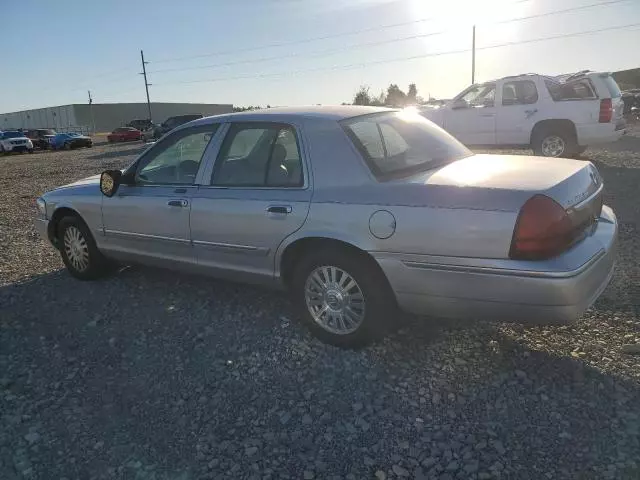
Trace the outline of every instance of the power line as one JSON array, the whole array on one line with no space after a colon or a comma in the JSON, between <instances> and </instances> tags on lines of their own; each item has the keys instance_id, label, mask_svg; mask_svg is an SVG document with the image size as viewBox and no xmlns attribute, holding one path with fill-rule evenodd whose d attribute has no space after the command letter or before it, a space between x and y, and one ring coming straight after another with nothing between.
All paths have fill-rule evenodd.
<instances>
[{"instance_id":1,"label":"power line","mask_svg":"<svg viewBox=\"0 0 640 480\"><path fill-rule=\"evenodd\" d=\"M364 33L411 25L436 19L439 17L429 17L425 18L391 24L387 24L353 31L309 38L252 47L242 48L189 56L167 58L153 61L153 63L163 63L183 61L199 58L204 58L232 54L251 51L255 51L291 45L296 45L329 39L361 34ZM518 0L507 4L512 5L529 2L534 0ZM615 0L618 1L629 1L627 0Z\"/></svg>"},{"instance_id":2,"label":"power line","mask_svg":"<svg viewBox=\"0 0 640 480\"><path fill-rule=\"evenodd\" d=\"M199 58L205 58L252 51L256 51L290 45L296 45L345 36L353 35L420 23L436 19L438 17L429 17L421 19L391 24L342 33L266 45L229 50L198 55L156 60L152 64L184 61ZM574 7L509 19L488 22L484 24L502 24L539 18L597 7L611 5L626 2L630 0L610 0L608 1ZM163 69L148 73L155 73L212 68L220 66L228 66L246 63L266 61L303 55L299 53L285 56L270 57L267 59L245 60L195 67ZM347 48L356 48L380 45L386 43L390 43L440 34L452 29L420 35L405 37L378 42L374 42L327 50L326 52L343 51ZM512 3L517 4L527 2L532 0L521 0ZM326 51L320 51L316 53L323 53Z\"/></svg>"},{"instance_id":3,"label":"power line","mask_svg":"<svg viewBox=\"0 0 640 480\"><path fill-rule=\"evenodd\" d=\"M357 44L349 46L319 50L314 52L306 53L298 53L294 52L289 54L245 60L239 60L200 66L188 67L180 67L148 71L149 74L165 73L179 71L199 70L206 69L247 64L260 63L304 56L306 58L312 58L326 56L336 53L343 52L348 49L373 47L388 44L402 42L410 40L425 38L442 34L452 30L449 29L426 33L390 39ZM593 7L624 2L629 0L612 0L606 2L581 6L567 9L504 20L494 23L505 23L543 17L556 14L560 14Z\"/></svg>"},{"instance_id":4,"label":"power line","mask_svg":"<svg viewBox=\"0 0 640 480\"><path fill-rule=\"evenodd\" d=\"M322 67L296 71L292 72L282 72L266 74L257 74L233 76L199 80L172 82L157 84L155 86L185 84L204 83L235 80L259 78L280 77L294 74L309 73L321 71L344 70L374 65L421 59L425 58L470 52L470 48L461 49L402 57L390 59L356 63L329 67ZM564 38L574 37L599 33L614 30L620 30L628 28L640 26L640 23L632 23L634 24L620 25L579 32L551 36L519 41L508 42L481 47L476 47L476 51L481 50L486 50L504 47L554 40Z\"/></svg>"}]
</instances>

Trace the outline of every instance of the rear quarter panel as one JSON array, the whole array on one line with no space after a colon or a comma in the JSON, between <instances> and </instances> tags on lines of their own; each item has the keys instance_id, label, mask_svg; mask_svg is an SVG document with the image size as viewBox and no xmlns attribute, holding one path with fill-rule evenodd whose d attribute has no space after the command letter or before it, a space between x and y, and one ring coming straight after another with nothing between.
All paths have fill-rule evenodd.
<instances>
[{"instance_id":1,"label":"rear quarter panel","mask_svg":"<svg viewBox=\"0 0 640 480\"><path fill-rule=\"evenodd\" d=\"M314 190L308 217L302 228L286 240L280 251L298 238L311 237L327 237L344 241L369 252L385 252L453 256L469 256L487 258L505 258L508 254L512 233L520 203L506 211L480 210L473 194L459 195L459 187L441 187L421 184L408 186L402 183L380 183L374 176L339 124L334 121L306 126L313 179ZM371 231L370 220L373 214L386 209L395 219L395 232L388 238L377 238Z\"/></svg>"}]
</instances>

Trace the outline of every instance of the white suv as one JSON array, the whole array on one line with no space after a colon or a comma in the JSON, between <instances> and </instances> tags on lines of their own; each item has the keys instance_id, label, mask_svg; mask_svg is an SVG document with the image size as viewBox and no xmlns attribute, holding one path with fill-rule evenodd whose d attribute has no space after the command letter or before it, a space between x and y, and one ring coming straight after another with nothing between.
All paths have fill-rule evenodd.
<instances>
[{"instance_id":1,"label":"white suv","mask_svg":"<svg viewBox=\"0 0 640 480\"><path fill-rule=\"evenodd\" d=\"M24 133L20 131L5 131L0 133L0 154L16 152L27 152L32 153L34 148L32 141L26 137Z\"/></svg>"},{"instance_id":2,"label":"white suv","mask_svg":"<svg viewBox=\"0 0 640 480\"><path fill-rule=\"evenodd\" d=\"M421 107L421 114L445 129L466 145L533 149L535 154L554 157L579 155L590 145L615 141L624 133L623 104L620 90L610 73L583 72L555 77L532 74L513 76L471 86L440 108Z\"/></svg>"}]
</instances>

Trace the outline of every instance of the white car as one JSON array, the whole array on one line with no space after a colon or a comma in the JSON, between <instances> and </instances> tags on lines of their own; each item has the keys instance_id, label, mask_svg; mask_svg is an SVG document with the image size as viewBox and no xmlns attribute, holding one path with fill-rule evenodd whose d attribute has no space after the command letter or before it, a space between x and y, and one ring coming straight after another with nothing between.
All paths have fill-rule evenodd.
<instances>
[{"instance_id":1,"label":"white car","mask_svg":"<svg viewBox=\"0 0 640 480\"><path fill-rule=\"evenodd\" d=\"M515 148L532 148L535 154L554 157L579 155L590 145L615 141L624 133L623 103L619 87L610 73L580 72L575 74L553 77L535 74L513 76L470 86L441 108L422 107L421 114L445 129L465 145Z\"/></svg>"},{"instance_id":2,"label":"white car","mask_svg":"<svg viewBox=\"0 0 640 480\"><path fill-rule=\"evenodd\" d=\"M34 148L32 141L25 136L24 132L18 131L5 131L0 134L0 153L26 152L31 153L33 152Z\"/></svg>"}]
</instances>

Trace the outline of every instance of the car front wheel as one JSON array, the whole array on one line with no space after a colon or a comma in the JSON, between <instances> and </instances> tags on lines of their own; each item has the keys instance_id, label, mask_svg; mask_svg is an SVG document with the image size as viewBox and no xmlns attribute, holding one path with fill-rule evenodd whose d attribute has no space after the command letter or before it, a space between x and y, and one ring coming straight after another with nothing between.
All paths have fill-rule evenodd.
<instances>
[{"instance_id":1,"label":"car front wheel","mask_svg":"<svg viewBox=\"0 0 640 480\"><path fill-rule=\"evenodd\" d=\"M328 248L316 251L306 256L299 262L293 275L292 294L304 320L314 335L324 342L345 348L356 348L367 344L381 336L389 324L396 307L394 297L383 273L373 260L359 254L341 249Z\"/></svg>"},{"instance_id":2,"label":"car front wheel","mask_svg":"<svg viewBox=\"0 0 640 480\"><path fill-rule=\"evenodd\" d=\"M63 262L71 275L81 280L92 280L102 277L110 271L110 263L102 254L97 247L94 239L85 223L80 218L73 216L67 216L62 219L58 226L58 244Z\"/></svg>"}]
</instances>

